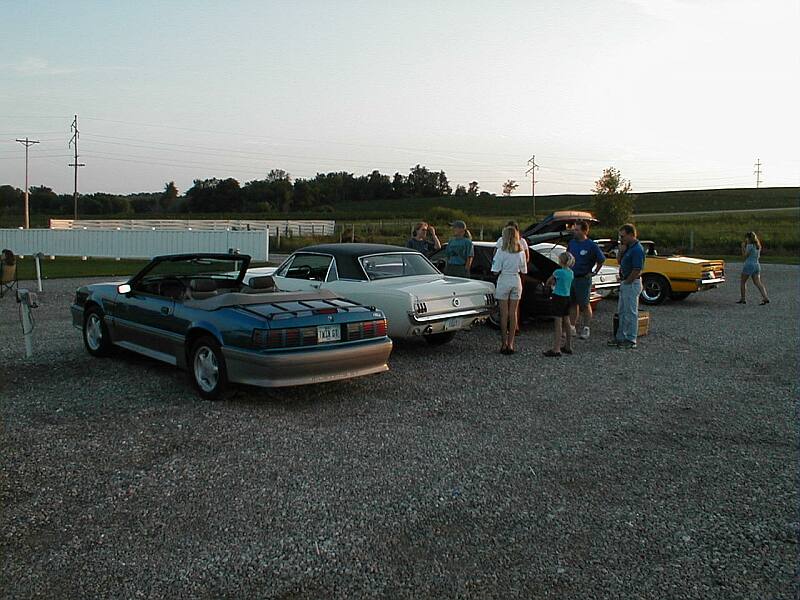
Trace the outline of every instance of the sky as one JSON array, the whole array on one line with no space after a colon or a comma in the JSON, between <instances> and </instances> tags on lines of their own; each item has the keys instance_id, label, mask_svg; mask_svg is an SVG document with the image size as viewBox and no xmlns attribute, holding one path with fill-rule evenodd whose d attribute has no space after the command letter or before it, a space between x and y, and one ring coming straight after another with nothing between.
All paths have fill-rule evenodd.
<instances>
[{"instance_id":1,"label":"sky","mask_svg":"<svg viewBox=\"0 0 800 600\"><path fill-rule=\"evenodd\" d=\"M755 186L754 163L760 159L764 186L800 186L800 117L800 48L796 43L800 17L800 0L573 0L473 1L469 0L203 1L119 2L0 0L0 183L24 187L24 148L14 140L28 136L41 142L30 149L30 185L46 185L61 193L72 193L73 179L70 124L78 116L81 193L157 191L173 179L182 193L197 179L234 177L244 184L278 167L300 178L331 171L405 173L417 163L446 172L453 186L476 180L482 190L499 194L504 180L518 181L517 194L530 194L527 160L536 155L536 194L589 193L605 167L616 166L637 191Z\"/></svg>"}]
</instances>

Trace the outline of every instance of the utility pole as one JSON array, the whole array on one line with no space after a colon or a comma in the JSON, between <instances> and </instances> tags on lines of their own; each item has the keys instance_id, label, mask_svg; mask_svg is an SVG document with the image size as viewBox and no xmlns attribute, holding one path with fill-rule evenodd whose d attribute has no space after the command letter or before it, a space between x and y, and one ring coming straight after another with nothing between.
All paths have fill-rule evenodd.
<instances>
[{"instance_id":1,"label":"utility pole","mask_svg":"<svg viewBox=\"0 0 800 600\"><path fill-rule=\"evenodd\" d=\"M78 168L86 165L78 162L78 146L79 132L77 122L77 115L75 115L74 120L71 126L71 131L74 131L73 136L70 141L68 147L74 145L74 162L69 164L70 167L74 167L74 194L73 198L74 202L74 219L78 220Z\"/></svg>"},{"instance_id":2,"label":"utility pole","mask_svg":"<svg viewBox=\"0 0 800 600\"><path fill-rule=\"evenodd\" d=\"M755 169L753 173L756 175L756 186L757 190L760 187L762 170L761 169L762 163L760 162L760 158L759 158L754 166L755 166Z\"/></svg>"},{"instance_id":3,"label":"utility pole","mask_svg":"<svg viewBox=\"0 0 800 600\"><path fill-rule=\"evenodd\" d=\"M27 137L24 139L17 139L15 140L25 146L25 178L24 201L24 228L28 230L30 225L29 210L29 194L28 171L28 162L29 152L28 150L31 145L41 143L37 140L31 140Z\"/></svg>"},{"instance_id":4,"label":"utility pole","mask_svg":"<svg viewBox=\"0 0 800 600\"><path fill-rule=\"evenodd\" d=\"M531 155L533 156L526 162L532 166L526 171L526 176L529 172L531 175L532 203L534 220L535 220L536 214L535 186L536 181L535 178L535 169L538 169L539 167L535 162L535 155Z\"/></svg>"}]
</instances>

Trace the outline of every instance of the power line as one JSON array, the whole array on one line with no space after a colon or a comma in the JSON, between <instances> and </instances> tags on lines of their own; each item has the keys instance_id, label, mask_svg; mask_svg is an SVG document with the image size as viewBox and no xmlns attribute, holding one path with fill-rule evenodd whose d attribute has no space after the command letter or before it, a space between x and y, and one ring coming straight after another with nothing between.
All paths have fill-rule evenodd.
<instances>
[{"instance_id":1,"label":"power line","mask_svg":"<svg viewBox=\"0 0 800 600\"><path fill-rule=\"evenodd\" d=\"M755 169L753 173L756 175L756 186L757 190L760 187L762 170L761 169L762 163L760 162L760 158L759 158L754 166L755 166Z\"/></svg>"},{"instance_id":2,"label":"power line","mask_svg":"<svg viewBox=\"0 0 800 600\"><path fill-rule=\"evenodd\" d=\"M25 146L25 179L24 202L24 229L29 229L29 194L28 171L28 165L29 147L41 142L37 140L31 140L27 137L24 139L17 139L15 140Z\"/></svg>"},{"instance_id":3,"label":"power line","mask_svg":"<svg viewBox=\"0 0 800 600\"><path fill-rule=\"evenodd\" d=\"M526 162L532 166L526 171L526 176L529 172L531 176L532 204L533 214L535 220L536 212L535 185L536 182L535 177L535 170L540 167L535 162L535 155L531 155L533 156Z\"/></svg>"},{"instance_id":4,"label":"power line","mask_svg":"<svg viewBox=\"0 0 800 600\"><path fill-rule=\"evenodd\" d=\"M68 145L68 147L74 144L74 162L69 164L68 166L74 167L74 192L73 196L74 204L74 219L78 220L78 168L86 165L78 162L78 147L79 133L77 120L77 116L75 114L71 129L74 133Z\"/></svg>"}]
</instances>

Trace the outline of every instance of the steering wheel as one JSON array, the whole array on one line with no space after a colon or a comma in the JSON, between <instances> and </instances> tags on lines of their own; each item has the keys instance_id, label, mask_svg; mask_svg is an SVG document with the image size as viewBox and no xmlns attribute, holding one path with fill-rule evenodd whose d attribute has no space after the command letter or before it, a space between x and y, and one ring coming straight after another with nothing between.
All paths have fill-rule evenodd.
<instances>
[{"instance_id":1,"label":"steering wheel","mask_svg":"<svg viewBox=\"0 0 800 600\"><path fill-rule=\"evenodd\" d=\"M304 278L310 278L312 271L311 267L307 265L303 265L299 267L298 268L298 273Z\"/></svg>"}]
</instances>

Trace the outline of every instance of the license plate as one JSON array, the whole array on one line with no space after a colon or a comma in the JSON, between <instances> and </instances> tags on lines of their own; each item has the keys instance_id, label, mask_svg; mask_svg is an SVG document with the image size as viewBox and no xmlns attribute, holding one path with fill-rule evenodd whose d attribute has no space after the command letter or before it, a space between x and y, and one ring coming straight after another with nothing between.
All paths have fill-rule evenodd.
<instances>
[{"instance_id":1,"label":"license plate","mask_svg":"<svg viewBox=\"0 0 800 600\"><path fill-rule=\"evenodd\" d=\"M317 331L318 343L322 343L340 341L341 339L341 327L338 325L325 325L323 326L318 326Z\"/></svg>"},{"instance_id":2,"label":"license plate","mask_svg":"<svg viewBox=\"0 0 800 600\"><path fill-rule=\"evenodd\" d=\"M444 321L444 330L446 331L456 329L460 329L462 326L462 318L451 318Z\"/></svg>"}]
</instances>

